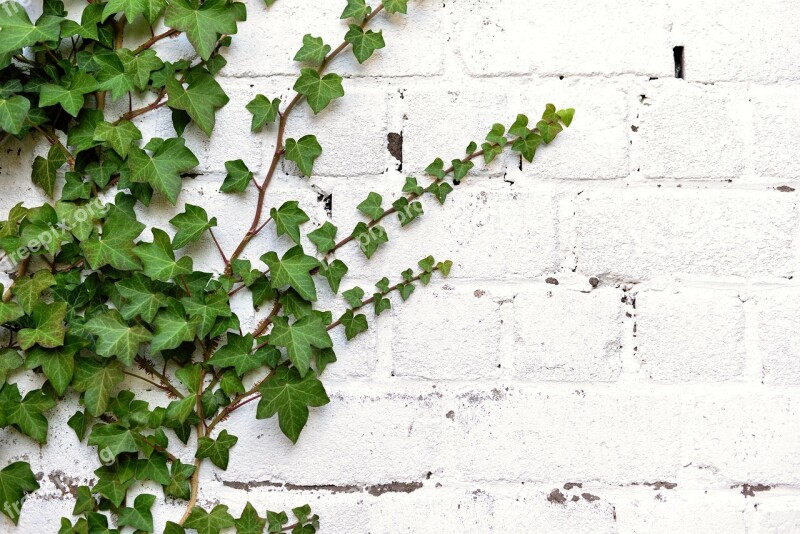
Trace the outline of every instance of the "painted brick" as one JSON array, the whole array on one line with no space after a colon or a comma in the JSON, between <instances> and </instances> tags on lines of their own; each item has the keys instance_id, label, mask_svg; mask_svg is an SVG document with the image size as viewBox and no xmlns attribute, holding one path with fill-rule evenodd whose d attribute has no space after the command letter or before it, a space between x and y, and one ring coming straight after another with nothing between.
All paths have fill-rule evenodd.
<instances>
[{"instance_id":1,"label":"painted brick","mask_svg":"<svg viewBox=\"0 0 800 534\"><path fill-rule=\"evenodd\" d=\"M742 301L736 292L683 288L676 291L644 291L636 294L636 342L643 373L655 381L714 381L735 380L741 377L746 357L744 341L745 319Z\"/></svg>"},{"instance_id":2,"label":"painted brick","mask_svg":"<svg viewBox=\"0 0 800 534\"><path fill-rule=\"evenodd\" d=\"M524 291L514 298L515 344L515 372L519 378L526 380L582 381L608 381L617 379L621 370L620 350L623 333L623 292L608 288L598 288L589 294L548 285L540 288Z\"/></svg>"},{"instance_id":3,"label":"painted brick","mask_svg":"<svg viewBox=\"0 0 800 534\"><path fill-rule=\"evenodd\" d=\"M754 301L757 318L757 344L762 363L763 381L773 384L800 384L800 321L798 317L798 297L800 293L795 287L791 289L776 289L759 293Z\"/></svg>"}]
</instances>

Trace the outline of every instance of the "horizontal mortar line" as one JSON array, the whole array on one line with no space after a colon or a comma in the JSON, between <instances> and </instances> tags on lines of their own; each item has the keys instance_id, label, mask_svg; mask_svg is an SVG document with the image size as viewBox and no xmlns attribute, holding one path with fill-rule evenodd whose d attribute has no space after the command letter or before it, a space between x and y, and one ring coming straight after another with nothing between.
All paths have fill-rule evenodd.
<instances>
[{"instance_id":1,"label":"horizontal mortar line","mask_svg":"<svg viewBox=\"0 0 800 534\"><path fill-rule=\"evenodd\" d=\"M474 390L488 392L497 389L504 393L506 388L536 393L561 393L575 394L577 389L586 393L611 394L625 394L633 396L655 396L681 394L691 397L720 395L725 396L787 396L800 395L800 385L775 384L771 385L754 382L698 382L672 383L623 380L612 382L523 380L516 377L500 378L492 380L472 380L458 379L448 380L377 376L372 377L334 378L325 381L330 393L355 394L381 397L385 394L408 394L412 396L422 393L419 389L427 389L429 395L439 393L443 396L457 396L467 390ZM392 389L398 386L405 386L409 389Z\"/></svg>"}]
</instances>

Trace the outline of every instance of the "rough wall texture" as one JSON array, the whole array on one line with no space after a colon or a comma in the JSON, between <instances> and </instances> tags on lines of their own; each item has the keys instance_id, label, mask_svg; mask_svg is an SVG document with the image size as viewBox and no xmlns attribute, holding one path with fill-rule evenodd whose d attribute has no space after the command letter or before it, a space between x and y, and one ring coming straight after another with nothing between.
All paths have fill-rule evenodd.
<instances>
[{"instance_id":1,"label":"rough wall texture","mask_svg":"<svg viewBox=\"0 0 800 534\"><path fill-rule=\"evenodd\" d=\"M368 189L393 197L406 174L419 173L434 156L456 157L471 139L481 140L493 121L509 123L518 112L536 114L546 102L577 108L575 123L529 167L507 157L459 187L443 209L427 203L424 221L405 230L392 228L395 242L366 264L353 248L342 253L356 284L398 273L427 253L455 260L452 278L429 286L378 320L374 329L347 347L338 337L340 361L327 372L332 404L315 410L298 446L291 447L272 421L255 421L253 410L241 410L228 426L241 439L226 473L205 467L200 501L225 503L237 513L248 499L261 510L310 503L323 518L323 533L487 532L800 532L800 320L799 251L800 119L800 3L790 0L619 0L615 2L548 0L423 0L411 3L409 18L378 18L389 46L362 69L348 56L333 67L346 76L346 96L317 117L303 111L291 123L289 135L315 132L326 150L309 182L287 165L273 183L270 206L292 197L304 202L317 223L327 218L325 197L332 195L330 218L342 226L357 220L354 206ZM186 136L202 162L199 176L187 182L180 201L201 204L220 220L219 238L230 248L243 231L254 198L219 195L225 160L240 158L261 171L272 154L271 135L250 136L245 105L256 93L287 96L297 67L290 60L306 31L337 43L345 28L337 19L344 2L328 0L280 0L268 11L257 1L228 54L223 83L231 98L210 144L196 129ZM26 458L42 477L42 489L26 505L20 532L50 532L73 505L70 488L91 479L96 458L62 425L74 409L74 400L58 408L46 448L8 430L0 431L0 463ZM32 149L6 145L0 163L0 208L40 197L27 178ZM191 249L200 267L217 268L210 241ZM166 113L141 125L146 137L172 128ZM161 222L184 208L159 205L142 218ZM402 134L402 162L386 149L389 134ZM684 79L675 79L674 46L684 46ZM159 505L156 519L175 517L179 504ZM163 46L188 56L191 47L177 39ZM251 312L242 312L245 326L256 321ZM273 245L265 238L253 250Z\"/></svg>"}]
</instances>

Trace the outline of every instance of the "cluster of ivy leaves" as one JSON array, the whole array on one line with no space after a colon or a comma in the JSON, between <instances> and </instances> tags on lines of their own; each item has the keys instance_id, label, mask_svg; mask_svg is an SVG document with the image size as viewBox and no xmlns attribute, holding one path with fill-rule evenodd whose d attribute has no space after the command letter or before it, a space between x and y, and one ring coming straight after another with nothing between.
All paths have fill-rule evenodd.
<instances>
[{"instance_id":1,"label":"cluster of ivy leaves","mask_svg":"<svg viewBox=\"0 0 800 534\"><path fill-rule=\"evenodd\" d=\"M59 534L107 534L128 526L139 532L155 532L152 509L158 497L150 494L127 495L143 481L162 485L163 497L188 501L185 517L165 524L165 534L214 534L233 527L239 534L274 533L313 534L319 521L306 505L287 513L267 511L264 517L249 503L237 519L223 504L207 510L197 504L199 470L206 461L224 471L239 438L218 427L237 409L257 399L256 418L276 418L284 436L296 443L312 409L330 402L320 377L336 357L329 331L340 326L349 340L368 329L367 307L377 315L391 308L394 292L406 301L419 284L427 285L436 271L447 277L453 263L428 257L400 274L394 283L384 276L371 291L356 286L341 293L347 309L339 316L315 308L318 283L338 294L348 266L332 255L352 241L370 259L389 239L384 220L395 215L404 227L423 215L422 197L430 194L441 204L481 158L488 164L508 148L531 162L539 146L550 143L572 120L574 111L549 105L534 126L521 114L509 128L495 123L481 144L469 143L465 156L446 163L438 158L427 168L428 186L409 176L399 197L388 205L373 191L357 206L365 219L343 234L330 221L307 231L308 216L295 200L272 208L264 224L258 216L237 251L228 258L220 248L223 264L220 274L197 271L182 249L213 231L218 222L203 207L186 204L167 229L150 228L151 240L141 238L147 227L136 219L156 194L177 205L184 175L200 163L181 135L192 125L210 136L217 111L230 101L215 77L227 63L222 54L246 16L245 4L229 0L90 0L78 17L68 18L61 0L44 0L42 14L34 21L17 2L0 3L0 138L48 142L49 150L32 162L31 180L53 201L33 208L17 204L0 225L0 252L14 267L10 287L0 286L0 428L9 427L44 445L49 431L47 413L73 393L79 395L81 407L68 421L78 440L96 448L100 462L94 485L78 487L73 519L63 518ZM292 108L303 101L317 114L345 93L342 76L325 71L333 56L348 48L360 64L386 45L383 34L366 26L381 10L393 17L407 13L407 0L385 0L372 8L363 0L347 0L341 17L348 23L343 45L337 48L312 35L305 35L294 59L301 64L291 103L260 94L246 106L252 115L252 132L282 130ZM29 464L17 461L0 470L0 510L16 524L26 495L40 488ZM283 140L279 134L275 160L288 159L309 177L323 149L313 134ZM231 160L220 190L232 194L256 186L262 203L271 174L260 185L243 160ZM286 252L266 251L258 261L241 257L248 240L269 223L286 243ZM230 304L232 295L247 289L255 309L272 309L253 332L244 332ZM137 118L164 107L170 111L175 137L145 139ZM154 46L183 33L198 54L194 60L164 61ZM23 393L13 379L22 370L36 371L44 376L41 388ZM129 388L140 385L165 392L164 405L152 406ZM152 37L131 47L124 46L126 25L149 28ZM114 117L104 108L107 100L149 102ZM195 456L189 460L169 452L173 441L194 446Z\"/></svg>"}]
</instances>

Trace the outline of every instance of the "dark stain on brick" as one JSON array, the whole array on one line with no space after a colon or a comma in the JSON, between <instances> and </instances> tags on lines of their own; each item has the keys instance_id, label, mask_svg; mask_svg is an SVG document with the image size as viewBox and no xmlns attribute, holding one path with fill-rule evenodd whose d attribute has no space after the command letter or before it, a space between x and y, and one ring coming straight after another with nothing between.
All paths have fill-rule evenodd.
<instances>
[{"instance_id":1,"label":"dark stain on brick","mask_svg":"<svg viewBox=\"0 0 800 534\"><path fill-rule=\"evenodd\" d=\"M582 493L581 495L585 500L589 502L593 502L599 500L600 500L600 498L590 493Z\"/></svg>"},{"instance_id":2,"label":"dark stain on brick","mask_svg":"<svg viewBox=\"0 0 800 534\"><path fill-rule=\"evenodd\" d=\"M600 280L596 277L591 277L589 280L589 284L594 288L598 286L600 282Z\"/></svg>"},{"instance_id":3,"label":"dark stain on brick","mask_svg":"<svg viewBox=\"0 0 800 534\"><path fill-rule=\"evenodd\" d=\"M789 186L783 185L781 186L775 188L775 189L780 192L793 192L796 190L795 189Z\"/></svg>"},{"instance_id":4,"label":"dark stain on brick","mask_svg":"<svg viewBox=\"0 0 800 534\"><path fill-rule=\"evenodd\" d=\"M422 482L393 482L389 483L364 486L356 485L337 485L327 484L305 485L267 481L252 481L248 482L230 481L222 481L223 486L248 492L255 488L266 487L282 488L291 491L324 491L332 493L368 493L374 496L380 496L387 493L411 493L423 487Z\"/></svg>"},{"instance_id":5,"label":"dark stain on brick","mask_svg":"<svg viewBox=\"0 0 800 534\"><path fill-rule=\"evenodd\" d=\"M387 135L387 148L391 155L399 162L398 171L402 171L403 155L403 133L396 133L392 132Z\"/></svg>"},{"instance_id":6,"label":"dark stain on brick","mask_svg":"<svg viewBox=\"0 0 800 534\"><path fill-rule=\"evenodd\" d=\"M449 420L454 420L455 416L455 414L453 410L451 410L446 413L446 418L451 419Z\"/></svg>"},{"instance_id":7,"label":"dark stain on brick","mask_svg":"<svg viewBox=\"0 0 800 534\"><path fill-rule=\"evenodd\" d=\"M657 481L655 482L644 482L643 484L646 486L651 486L655 490L667 489L668 490L674 489L677 485L677 483L668 482L664 481Z\"/></svg>"},{"instance_id":8,"label":"dark stain on brick","mask_svg":"<svg viewBox=\"0 0 800 534\"><path fill-rule=\"evenodd\" d=\"M77 489L80 485L79 479L67 476L64 472L60 470L52 471L48 476L48 478L53 485L65 496L68 494L72 495L73 497L77 495Z\"/></svg>"},{"instance_id":9,"label":"dark stain on brick","mask_svg":"<svg viewBox=\"0 0 800 534\"><path fill-rule=\"evenodd\" d=\"M582 488L582 483L575 483L569 482L564 484L563 489L568 490L570 490L577 487L578 488Z\"/></svg>"},{"instance_id":10,"label":"dark stain on brick","mask_svg":"<svg viewBox=\"0 0 800 534\"><path fill-rule=\"evenodd\" d=\"M555 488L550 493L547 498L547 501L551 503L563 504L566 502L566 498L562 492L559 489Z\"/></svg>"},{"instance_id":11,"label":"dark stain on brick","mask_svg":"<svg viewBox=\"0 0 800 534\"><path fill-rule=\"evenodd\" d=\"M555 285L559 285L559 281L555 278L553 277L549 277L545 280L547 284Z\"/></svg>"},{"instance_id":12,"label":"dark stain on brick","mask_svg":"<svg viewBox=\"0 0 800 534\"><path fill-rule=\"evenodd\" d=\"M755 492L762 492L771 490L771 486L765 485L759 483L754 485L746 484L741 484L741 493L746 497L755 497ZM732 489L739 487L738 485L733 485L735 486L731 486Z\"/></svg>"},{"instance_id":13,"label":"dark stain on brick","mask_svg":"<svg viewBox=\"0 0 800 534\"><path fill-rule=\"evenodd\" d=\"M571 501L573 502L577 502L581 499L580 498L578 495L573 495L571 498Z\"/></svg>"}]
</instances>

